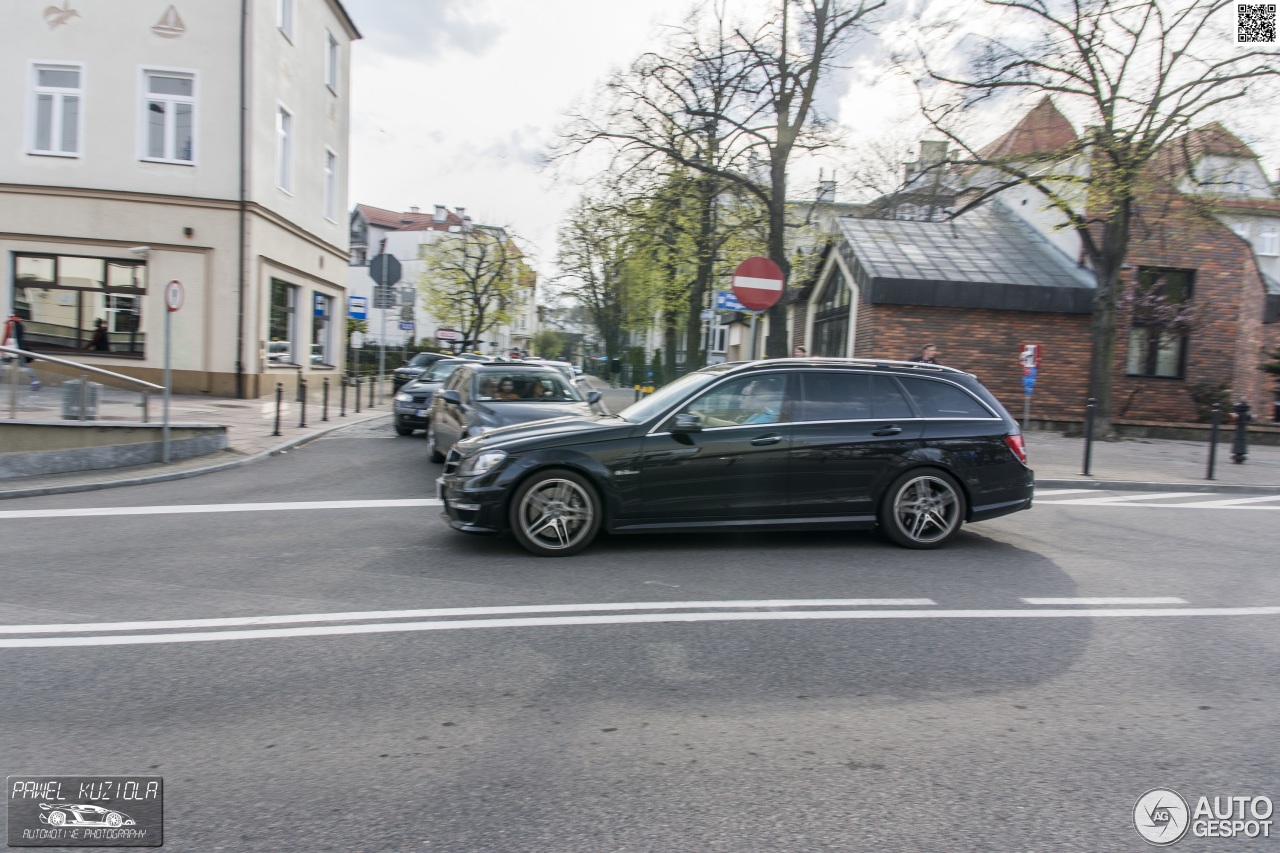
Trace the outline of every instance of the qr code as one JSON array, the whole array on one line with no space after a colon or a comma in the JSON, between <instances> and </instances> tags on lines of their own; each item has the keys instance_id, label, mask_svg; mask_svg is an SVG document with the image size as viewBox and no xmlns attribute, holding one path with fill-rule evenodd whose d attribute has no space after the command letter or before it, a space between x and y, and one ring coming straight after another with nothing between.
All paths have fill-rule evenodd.
<instances>
[{"instance_id":1,"label":"qr code","mask_svg":"<svg viewBox=\"0 0 1280 853\"><path fill-rule=\"evenodd\" d=\"M1277 4L1237 4L1237 33L1236 40L1238 44L1255 43L1275 44L1277 40L1276 27Z\"/></svg>"}]
</instances>

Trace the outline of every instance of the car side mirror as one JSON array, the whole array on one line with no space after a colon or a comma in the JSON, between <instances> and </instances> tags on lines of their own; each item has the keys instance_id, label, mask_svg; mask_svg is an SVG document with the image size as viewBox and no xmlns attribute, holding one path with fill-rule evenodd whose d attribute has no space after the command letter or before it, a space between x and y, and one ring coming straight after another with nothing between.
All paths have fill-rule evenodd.
<instances>
[{"instance_id":1,"label":"car side mirror","mask_svg":"<svg viewBox=\"0 0 1280 853\"><path fill-rule=\"evenodd\" d=\"M592 390L587 395L587 402L591 405L593 405L600 401L602 394L600 391Z\"/></svg>"},{"instance_id":2,"label":"car side mirror","mask_svg":"<svg viewBox=\"0 0 1280 853\"><path fill-rule=\"evenodd\" d=\"M402 360L401 367L405 367L409 366L409 361L407 360Z\"/></svg>"},{"instance_id":3,"label":"car side mirror","mask_svg":"<svg viewBox=\"0 0 1280 853\"><path fill-rule=\"evenodd\" d=\"M703 420L700 415L689 413L680 413L675 416L675 420L671 430L672 433L683 433L700 432L703 427Z\"/></svg>"},{"instance_id":4,"label":"car side mirror","mask_svg":"<svg viewBox=\"0 0 1280 853\"><path fill-rule=\"evenodd\" d=\"M440 392L440 397L446 404L461 405L462 401L460 393L456 390L446 390Z\"/></svg>"}]
</instances>

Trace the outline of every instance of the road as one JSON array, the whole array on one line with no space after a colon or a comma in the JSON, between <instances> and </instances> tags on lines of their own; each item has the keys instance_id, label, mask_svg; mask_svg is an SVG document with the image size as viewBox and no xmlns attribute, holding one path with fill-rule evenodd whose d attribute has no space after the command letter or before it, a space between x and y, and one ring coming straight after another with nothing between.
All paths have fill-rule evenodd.
<instances>
[{"instance_id":1,"label":"road","mask_svg":"<svg viewBox=\"0 0 1280 853\"><path fill-rule=\"evenodd\" d=\"M1134 802L1149 789L1168 786L1186 796L1280 796L1280 760L1273 745L1280 715L1280 594L1274 532L1280 500L1186 507L1239 496L1044 493L1033 511L971 527L944 552L905 552L868 533L607 537L574 559L534 559L508 539L469 538L446 529L430 501L435 473L421 438L395 438L383 420L354 427L262 463L190 480L0 503L0 769L5 774L158 774L165 778L165 848L174 851L488 851L1135 850L1147 847L1133 827ZM1177 850L1277 850L1277 840L1184 838Z\"/></svg>"}]
</instances>

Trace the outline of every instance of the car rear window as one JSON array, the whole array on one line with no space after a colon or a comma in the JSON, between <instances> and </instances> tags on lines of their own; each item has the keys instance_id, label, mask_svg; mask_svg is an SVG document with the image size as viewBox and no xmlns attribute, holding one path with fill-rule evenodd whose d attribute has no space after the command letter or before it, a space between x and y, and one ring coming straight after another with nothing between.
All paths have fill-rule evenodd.
<instances>
[{"instance_id":1,"label":"car rear window","mask_svg":"<svg viewBox=\"0 0 1280 853\"><path fill-rule=\"evenodd\" d=\"M945 382L911 377L899 377L923 418L993 418L993 414L973 396L954 385Z\"/></svg>"},{"instance_id":2,"label":"car rear window","mask_svg":"<svg viewBox=\"0 0 1280 853\"><path fill-rule=\"evenodd\" d=\"M873 374L838 371L815 372L804 373L803 405L801 419L811 421L908 418L913 416L911 409L901 392L889 377Z\"/></svg>"}]
</instances>

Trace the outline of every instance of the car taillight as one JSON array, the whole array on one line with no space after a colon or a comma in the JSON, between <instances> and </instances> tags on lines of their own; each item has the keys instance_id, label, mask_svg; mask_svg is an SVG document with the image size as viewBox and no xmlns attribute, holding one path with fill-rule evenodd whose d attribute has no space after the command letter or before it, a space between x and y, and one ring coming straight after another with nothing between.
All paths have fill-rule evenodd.
<instances>
[{"instance_id":1,"label":"car taillight","mask_svg":"<svg viewBox=\"0 0 1280 853\"><path fill-rule=\"evenodd\" d=\"M1022 434L1007 435L1004 439L1005 443L1021 463L1026 464L1028 460Z\"/></svg>"}]
</instances>

